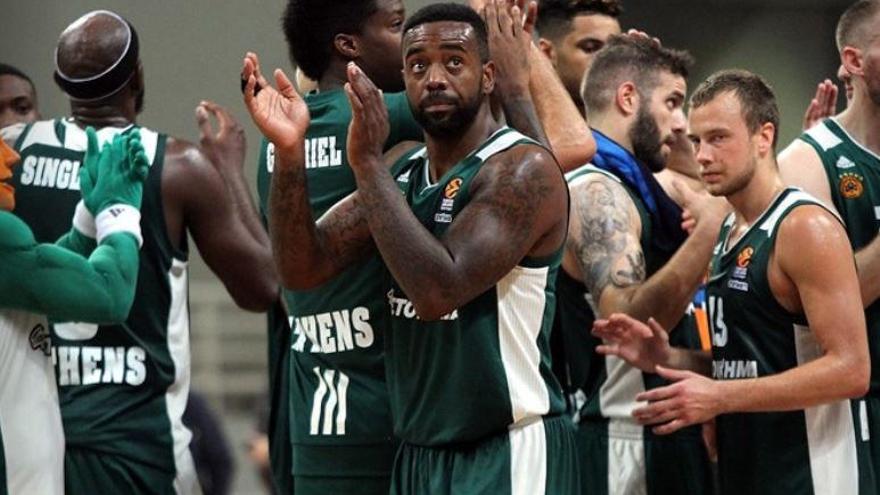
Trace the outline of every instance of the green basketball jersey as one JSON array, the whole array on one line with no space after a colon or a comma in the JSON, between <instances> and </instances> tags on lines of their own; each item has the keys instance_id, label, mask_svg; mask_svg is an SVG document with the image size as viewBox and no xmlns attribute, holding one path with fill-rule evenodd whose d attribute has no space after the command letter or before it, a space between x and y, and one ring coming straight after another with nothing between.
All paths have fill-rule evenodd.
<instances>
[{"instance_id":1,"label":"green basketball jersey","mask_svg":"<svg viewBox=\"0 0 880 495\"><path fill-rule=\"evenodd\" d=\"M577 422L614 422L609 434L630 437L653 436L651 431L636 424L631 414L636 405L635 397L639 392L664 385L665 381L654 373L645 373L627 364L619 358L604 356L595 352L595 347L602 342L590 333L595 317L592 299L585 285L562 271L557 282L558 302L556 329L563 337L572 404ZM647 278L651 276L667 262L675 252L659 252L651 243L653 224L641 197L611 173L589 164L568 173L565 177L572 187L596 174L602 174L624 187L637 209L641 223L640 244L645 257ZM701 345L693 304L689 311L670 334L670 343L678 347L700 349ZM699 426L693 426L676 435L700 436Z\"/></svg>"},{"instance_id":2,"label":"green basketball jersey","mask_svg":"<svg viewBox=\"0 0 880 495\"><path fill-rule=\"evenodd\" d=\"M780 224L791 211L799 206L820 204L813 197L798 189L788 188L781 192L741 238L730 244L729 237L734 225L733 214L723 223L711 265L708 287L709 314L713 337L713 374L715 379L726 380L762 377L780 373L819 357L822 352L803 314L792 314L780 305L772 293L767 274L768 267ZM858 494L858 472L855 436L849 401L844 400L796 411L787 412L726 414L717 417L717 431L720 479L723 493L775 494Z\"/></svg>"},{"instance_id":3,"label":"green basketball jersey","mask_svg":"<svg viewBox=\"0 0 880 495\"><path fill-rule=\"evenodd\" d=\"M384 269L380 256L376 255L354 266L317 288L306 291L284 291L291 327L289 377L290 436L294 445L293 474L309 476L389 476L396 446L393 436L383 358L383 339L390 322L385 298ZM307 132L305 154L310 205L315 219L356 189L355 179L347 160L346 140L351 114L348 99L342 89L306 95L311 121ZM384 95L392 128L385 149L402 141L423 139L421 131L412 116L404 93ZM263 141L258 172L258 189L261 209L267 213L271 176L274 166L274 145Z\"/></svg>"},{"instance_id":4,"label":"green basketball jersey","mask_svg":"<svg viewBox=\"0 0 880 495\"><path fill-rule=\"evenodd\" d=\"M561 259L561 250L546 259L525 258L494 286L438 321L421 321L416 315L412 303L395 282L387 293L392 317L392 334L386 338L388 379L396 434L405 442L425 446L442 445L479 440L547 415L563 412L564 404L560 388L550 369L549 336L555 302L554 283ZM435 182L431 180L425 147L421 147L403 157L398 163L402 168L396 179L415 215L425 227L437 237L442 237L457 215L469 202L471 183L485 162L493 155L518 145L536 143L505 126Z\"/></svg>"},{"instance_id":5,"label":"green basketball jersey","mask_svg":"<svg viewBox=\"0 0 880 495\"><path fill-rule=\"evenodd\" d=\"M876 237L880 228L880 157L859 144L833 119L828 119L802 134L800 139L811 145L820 157L829 182L833 202L843 221L854 251L860 250ZM872 367L869 396L880 397L880 301L875 301L865 310Z\"/></svg>"},{"instance_id":6,"label":"green basketball jersey","mask_svg":"<svg viewBox=\"0 0 880 495\"><path fill-rule=\"evenodd\" d=\"M161 186L166 136L141 127L142 142L151 165L144 187L141 225L144 242L141 252L135 300L127 320L119 325L97 325L57 321L52 327L52 358L56 368L60 402L68 452L82 449L111 456L151 474L137 482L146 483L160 493L171 490L175 482L187 487L195 481L188 445L191 435L181 421L189 386L189 315L187 291L187 246L175 251L168 237L162 205ZM86 133L70 119L37 122L25 129L15 146L21 156L21 166L15 171L14 182L19 203L16 212L33 230L39 242L51 241L70 229L74 208L80 197L77 173L86 147ZM136 127L106 127L98 131L99 143Z\"/></svg>"}]
</instances>

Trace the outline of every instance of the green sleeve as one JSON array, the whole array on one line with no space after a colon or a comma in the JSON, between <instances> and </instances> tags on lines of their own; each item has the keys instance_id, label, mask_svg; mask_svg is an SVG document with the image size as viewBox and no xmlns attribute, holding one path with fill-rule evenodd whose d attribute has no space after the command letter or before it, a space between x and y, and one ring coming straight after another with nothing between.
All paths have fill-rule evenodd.
<instances>
[{"instance_id":1,"label":"green sleeve","mask_svg":"<svg viewBox=\"0 0 880 495\"><path fill-rule=\"evenodd\" d=\"M390 132L388 141L386 143L386 150L403 141L415 141L424 142L424 137L422 129L413 116L407 97L405 93L393 93L385 95L386 107L388 108L390 124Z\"/></svg>"},{"instance_id":2,"label":"green sleeve","mask_svg":"<svg viewBox=\"0 0 880 495\"><path fill-rule=\"evenodd\" d=\"M19 309L45 315L52 319L62 321L115 322L123 321L127 316L134 298L138 270L139 250L136 239L126 232L109 235L92 253L89 259L54 244L37 244L30 229L18 218L8 212L0 212L0 294L0 307Z\"/></svg>"},{"instance_id":3,"label":"green sleeve","mask_svg":"<svg viewBox=\"0 0 880 495\"><path fill-rule=\"evenodd\" d=\"M90 255L97 246L96 240L88 237L73 228L56 241L55 245L86 257Z\"/></svg>"}]
</instances>

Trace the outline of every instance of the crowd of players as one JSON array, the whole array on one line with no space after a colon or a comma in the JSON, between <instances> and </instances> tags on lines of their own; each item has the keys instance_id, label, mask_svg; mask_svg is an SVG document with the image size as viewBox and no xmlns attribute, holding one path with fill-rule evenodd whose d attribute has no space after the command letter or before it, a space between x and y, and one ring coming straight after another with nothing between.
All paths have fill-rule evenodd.
<instances>
[{"instance_id":1,"label":"crowd of players","mask_svg":"<svg viewBox=\"0 0 880 495\"><path fill-rule=\"evenodd\" d=\"M292 61L314 90L301 93L281 69L265 75L256 53L245 54L240 75L244 104L262 135L255 202L243 174L244 132L225 109L206 101L195 110L202 139L197 146L136 124L145 92L137 31L131 23L111 11L88 12L61 32L55 52L55 82L70 98L71 116L40 121L32 84L16 69L0 65L0 207L0 247L0 494L197 493L199 489L182 417L189 386L188 235L240 308L268 313L271 404L269 426L273 490L286 494L880 494L880 346L880 223L880 1L857 0L842 14L835 33L848 105L836 116L837 86L823 80L805 114L803 134L777 155L779 119L774 90L761 76L744 70L717 71L687 96L691 56L641 32L622 33L617 0L491 0L432 4L406 17L401 0L289 0L281 19Z\"/></svg>"}]
</instances>

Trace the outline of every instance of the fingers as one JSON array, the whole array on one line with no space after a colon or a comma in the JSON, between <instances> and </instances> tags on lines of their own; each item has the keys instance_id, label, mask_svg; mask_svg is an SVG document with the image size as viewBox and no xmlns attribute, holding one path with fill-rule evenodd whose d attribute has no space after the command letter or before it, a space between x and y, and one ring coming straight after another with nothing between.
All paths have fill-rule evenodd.
<instances>
[{"instance_id":1,"label":"fingers","mask_svg":"<svg viewBox=\"0 0 880 495\"><path fill-rule=\"evenodd\" d=\"M668 341L668 333L652 316L648 320L648 327L652 332L653 336L660 337L663 341Z\"/></svg>"},{"instance_id":2,"label":"fingers","mask_svg":"<svg viewBox=\"0 0 880 495\"><path fill-rule=\"evenodd\" d=\"M349 83L352 89L357 95L364 106L376 104L381 97L381 93L371 80L363 72L354 62L349 62L347 69Z\"/></svg>"},{"instance_id":3,"label":"fingers","mask_svg":"<svg viewBox=\"0 0 880 495\"><path fill-rule=\"evenodd\" d=\"M275 81L279 92L287 99L296 99L300 97L295 87L283 70L276 68L274 74Z\"/></svg>"},{"instance_id":4,"label":"fingers","mask_svg":"<svg viewBox=\"0 0 880 495\"><path fill-rule=\"evenodd\" d=\"M533 35L535 26L537 19L538 10L538 6L537 2L532 0L533 1L529 1L525 8L525 16L523 20L522 28L524 32L528 33L530 37Z\"/></svg>"},{"instance_id":5,"label":"fingers","mask_svg":"<svg viewBox=\"0 0 880 495\"><path fill-rule=\"evenodd\" d=\"M686 421L682 418L678 418L663 425L658 426L652 429L653 432L658 435L664 435L673 433L691 424L691 422Z\"/></svg>"},{"instance_id":6,"label":"fingers","mask_svg":"<svg viewBox=\"0 0 880 495\"><path fill-rule=\"evenodd\" d=\"M680 410L674 407L671 401L664 401L657 403L653 403L647 406L635 409L632 414L633 418L641 424L663 424L677 419L680 414Z\"/></svg>"},{"instance_id":7,"label":"fingers","mask_svg":"<svg viewBox=\"0 0 880 495\"><path fill-rule=\"evenodd\" d=\"M689 378L697 376L695 373L689 371L683 370L679 370L668 368L663 366L657 365L655 369L658 375L670 381L675 382L683 380Z\"/></svg>"},{"instance_id":8,"label":"fingers","mask_svg":"<svg viewBox=\"0 0 880 495\"><path fill-rule=\"evenodd\" d=\"M86 154L93 154L98 153L98 140L96 130L90 126L86 128L87 141L87 145Z\"/></svg>"},{"instance_id":9,"label":"fingers","mask_svg":"<svg viewBox=\"0 0 880 495\"><path fill-rule=\"evenodd\" d=\"M215 135L211 124L209 114L207 108L201 104L196 107L195 112L196 120L202 140L206 140L211 138Z\"/></svg>"},{"instance_id":10,"label":"fingers","mask_svg":"<svg viewBox=\"0 0 880 495\"><path fill-rule=\"evenodd\" d=\"M252 116L256 113L257 109L256 100L255 87L256 89L256 80L252 73L248 78L245 88L244 95L245 104Z\"/></svg>"},{"instance_id":11,"label":"fingers","mask_svg":"<svg viewBox=\"0 0 880 495\"><path fill-rule=\"evenodd\" d=\"M639 402L648 402L653 403L644 408L664 409L658 405L656 408L654 403L673 398L677 395L677 388L675 384L659 387L637 394L635 400Z\"/></svg>"},{"instance_id":12,"label":"fingers","mask_svg":"<svg viewBox=\"0 0 880 495\"><path fill-rule=\"evenodd\" d=\"M253 74L256 79L257 83L257 92L259 92L259 89L269 86L269 83L262 72L258 56L255 52L249 52L246 54L246 58L249 59L253 68Z\"/></svg>"},{"instance_id":13,"label":"fingers","mask_svg":"<svg viewBox=\"0 0 880 495\"><path fill-rule=\"evenodd\" d=\"M653 336L653 334L649 328L643 323L623 313L615 313L609 316L609 322L613 325L633 333L638 336L645 338L649 338Z\"/></svg>"}]
</instances>

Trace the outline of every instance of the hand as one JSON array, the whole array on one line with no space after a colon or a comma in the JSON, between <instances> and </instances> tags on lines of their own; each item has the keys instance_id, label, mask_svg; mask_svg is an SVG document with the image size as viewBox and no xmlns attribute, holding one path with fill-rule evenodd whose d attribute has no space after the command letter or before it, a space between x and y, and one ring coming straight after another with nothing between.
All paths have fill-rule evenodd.
<instances>
[{"instance_id":1,"label":"hand","mask_svg":"<svg viewBox=\"0 0 880 495\"><path fill-rule=\"evenodd\" d=\"M371 170L386 169L383 165L383 149L390 132L388 113L382 93L367 76L354 62L350 62L347 68L348 82L344 87L352 109L352 120L349 126L347 141L347 147L348 159L353 171L357 173Z\"/></svg>"},{"instance_id":2,"label":"hand","mask_svg":"<svg viewBox=\"0 0 880 495\"><path fill-rule=\"evenodd\" d=\"M531 47L531 33L524 28L524 22L531 16L529 30L533 29L537 7L535 2L530 1L527 8L528 12L524 21L520 4L525 2L521 0L509 4L509 0L491 0L486 3L482 16L487 25L491 57L496 67L495 85L502 98L529 95L530 68L528 55Z\"/></svg>"},{"instance_id":3,"label":"hand","mask_svg":"<svg viewBox=\"0 0 880 495\"><path fill-rule=\"evenodd\" d=\"M607 319L595 320L591 334L603 340L603 344L597 346L596 350L599 354L617 356L633 366L647 372L654 372L657 366L667 363L671 351L668 334L653 318L649 319L647 325L625 314L615 313Z\"/></svg>"},{"instance_id":4,"label":"hand","mask_svg":"<svg viewBox=\"0 0 880 495\"><path fill-rule=\"evenodd\" d=\"M89 127L86 131L87 135L87 151L80 172L80 182L83 199L87 209L94 215L115 204L126 204L139 209L141 205L143 184L149 170L149 163L140 140L140 132L136 129L126 134L117 134L111 143L105 143L99 154L97 136L93 128Z\"/></svg>"},{"instance_id":5,"label":"hand","mask_svg":"<svg viewBox=\"0 0 880 495\"><path fill-rule=\"evenodd\" d=\"M706 191L696 192L680 181L675 179L672 184L682 201L683 217L682 228L690 233L699 228L705 228L713 235L717 234L721 224L731 209L730 205L724 197L713 196Z\"/></svg>"},{"instance_id":6,"label":"hand","mask_svg":"<svg viewBox=\"0 0 880 495\"><path fill-rule=\"evenodd\" d=\"M648 401L648 405L634 410L632 416L642 425L660 425L653 428L655 434L669 434L687 426L706 422L722 412L721 405L724 399L719 390L719 382L690 371L675 370L658 366L656 370L659 375L674 383L641 393L636 396L636 401Z\"/></svg>"},{"instance_id":7,"label":"hand","mask_svg":"<svg viewBox=\"0 0 880 495\"><path fill-rule=\"evenodd\" d=\"M196 108L195 112L200 134L200 147L203 152L219 170L223 175L227 171L235 173L241 173L243 169L246 149L246 137L243 129L225 108L210 101L202 101ZM216 119L219 127L216 133L213 129L210 118L211 114Z\"/></svg>"},{"instance_id":8,"label":"hand","mask_svg":"<svg viewBox=\"0 0 880 495\"><path fill-rule=\"evenodd\" d=\"M824 119L832 116L837 113L837 104L838 88L831 80L826 79L817 85L816 94L806 109L803 121L803 130L807 130L819 123Z\"/></svg>"},{"instance_id":9,"label":"hand","mask_svg":"<svg viewBox=\"0 0 880 495\"><path fill-rule=\"evenodd\" d=\"M649 35L645 32L640 30L634 29L629 29L625 35L632 38L637 39L650 40L655 46L655 47L659 48L663 45L658 37L653 37Z\"/></svg>"},{"instance_id":10,"label":"hand","mask_svg":"<svg viewBox=\"0 0 880 495\"><path fill-rule=\"evenodd\" d=\"M303 146L310 119L307 106L290 81L281 69L276 69L274 75L277 89L272 87L260 72L258 57L253 53L248 53L243 61L242 78L247 81L244 92L245 104L255 124L266 138L273 142L277 150L293 150ZM259 84L260 90L255 91Z\"/></svg>"}]
</instances>

